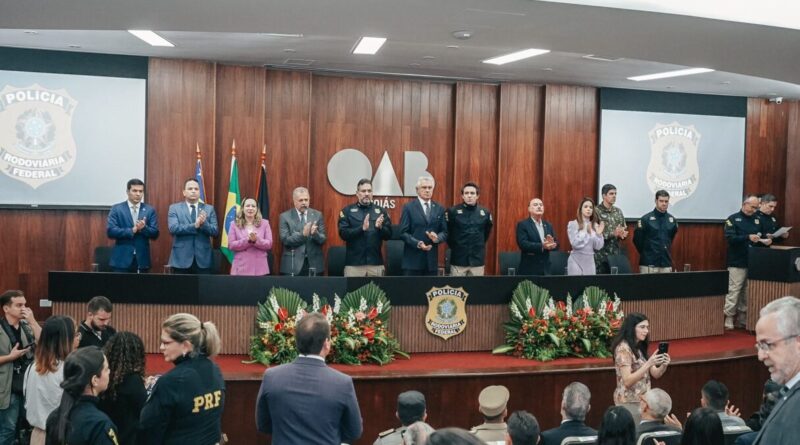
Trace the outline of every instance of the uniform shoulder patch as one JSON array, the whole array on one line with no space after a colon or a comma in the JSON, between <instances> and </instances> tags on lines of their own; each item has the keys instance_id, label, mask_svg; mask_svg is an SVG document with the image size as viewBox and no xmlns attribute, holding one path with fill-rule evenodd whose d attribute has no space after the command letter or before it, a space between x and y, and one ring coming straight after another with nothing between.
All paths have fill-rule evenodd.
<instances>
[{"instance_id":1,"label":"uniform shoulder patch","mask_svg":"<svg viewBox=\"0 0 800 445\"><path fill-rule=\"evenodd\" d=\"M642 223L640 219L638 222L637 220L637 226L638 228L642 228Z\"/></svg>"},{"instance_id":2,"label":"uniform shoulder patch","mask_svg":"<svg viewBox=\"0 0 800 445\"><path fill-rule=\"evenodd\" d=\"M118 441L115 430L113 428L109 428L107 434L110 440L116 445L118 445Z\"/></svg>"},{"instance_id":3,"label":"uniform shoulder patch","mask_svg":"<svg viewBox=\"0 0 800 445\"><path fill-rule=\"evenodd\" d=\"M340 211L339 217L340 219L345 218L345 215L343 211L344 210Z\"/></svg>"},{"instance_id":4,"label":"uniform shoulder patch","mask_svg":"<svg viewBox=\"0 0 800 445\"><path fill-rule=\"evenodd\" d=\"M757 217L754 221L755 224L758 225L760 224L760 221Z\"/></svg>"},{"instance_id":5,"label":"uniform shoulder patch","mask_svg":"<svg viewBox=\"0 0 800 445\"><path fill-rule=\"evenodd\" d=\"M725 223L726 223L727 226L731 226L733 225L731 221L728 218Z\"/></svg>"}]
</instances>

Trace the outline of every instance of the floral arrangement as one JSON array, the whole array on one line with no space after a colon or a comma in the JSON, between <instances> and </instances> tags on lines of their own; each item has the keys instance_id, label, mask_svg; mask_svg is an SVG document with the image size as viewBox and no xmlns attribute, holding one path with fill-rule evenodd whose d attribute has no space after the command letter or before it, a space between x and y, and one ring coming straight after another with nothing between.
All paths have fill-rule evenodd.
<instances>
[{"instance_id":1,"label":"floral arrangement","mask_svg":"<svg viewBox=\"0 0 800 445\"><path fill-rule=\"evenodd\" d=\"M566 302L560 301L555 303L547 290L526 280L519 283L514 291L509 305L511 320L504 324L506 343L491 351L496 354L508 354L523 358L545 361L567 356L586 357L611 357L610 344L624 317L620 307L620 300L615 294L613 300L601 289L595 286L589 287L574 302L571 296L567 295Z\"/></svg>"},{"instance_id":2,"label":"floral arrangement","mask_svg":"<svg viewBox=\"0 0 800 445\"><path fill-rule=\"evenodd\" d=\"M248 363L260 363L266 365L288 363L295 359L298 354L295 343L295 326L309 311L322 313L328 320L331 325L331 350L327 357L329 362L356 365L369 362L374 362L383 365L392 361L396 355L408 358L408 354L402 351L398 342L387 328L391 306L383 291L372 282L358 289L345 295L344 300L334 295L334 307L330 306L327 301L314 294L311 307L295 292L280 288L271 289L266 302L258 304L256 316L258 335L251 338L250 356L252 360Z\"/></svg>"}]
</instances>

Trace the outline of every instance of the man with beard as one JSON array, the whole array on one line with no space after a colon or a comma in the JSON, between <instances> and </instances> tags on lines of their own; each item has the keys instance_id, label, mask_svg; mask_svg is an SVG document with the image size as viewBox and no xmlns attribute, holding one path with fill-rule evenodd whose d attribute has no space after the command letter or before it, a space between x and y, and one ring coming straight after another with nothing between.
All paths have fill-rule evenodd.
<instances>
[{"instance_id":1,"label":"man with beard","mask_svg":"<svg viewBox=\"0 0 800 445\"><path fill-rule=\"evenodd\" d=\"M382 276L384 272L384 264L381 250L383 241L389 239L392 234L390 217L383 208L373 203L372 199L373 195L371 180L364 178L357 183L357 203L346 206L340 211L338 225L339 234L346 244L345 266L344 275L348 277L353 276Z\"/></svg>"},{"instance_id":2,"label":"man with beard","mask_svg":"<svg viewBox=\"0 0 800 445\"><path fill-rule=\"evenodd\" d=\"M485 246L493 226L492 216L489 210L484 207L478 205L479 191L477 184L468 181L461 189L463 203L449 209L445 215L448 226L448 244L451 250L451 276L483 276L485 265Z\"/></svg>"},{"instance_id":3,"label":"man with beard","mask_svg":"<svg viewBox=\"0 0 800 445\"><path fill-rule=\"evenodd\" d=\"M109 299L103 296L95 296L89 302L87 306L87 314L86 318L79 326L80 340L78 348L89 346L99 346L101 349L116 332L114 328L109 325L112 317L112 304Z\"/></svg>"},{"instance_id":4,"label":"man with beard","mask_svg":"<svg viewBox=\"0 0 800 445\"><path fill-rule=\"evenodd\" d=\"M604 242L603 246L600 250L596 251L594 256L597 274L606 274L610 273L610 267L608 261L608 256L613 255L620 254L621 250L620 246L621 241L625 240L628 235L627 227L623 213L619 207L615 206L617 195L617 188L612 184L604 184L601 190L602 200L594 209L600 221L605 224L603 234Z\"/></svg>"}]
</instances>

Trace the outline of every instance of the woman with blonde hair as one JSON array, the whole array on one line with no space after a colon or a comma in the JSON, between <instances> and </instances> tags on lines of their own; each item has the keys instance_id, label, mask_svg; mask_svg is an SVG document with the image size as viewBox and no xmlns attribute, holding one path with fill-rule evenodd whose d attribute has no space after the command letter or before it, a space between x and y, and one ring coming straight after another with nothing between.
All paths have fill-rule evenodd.
<instances>
[{"instance_id":1,"label":"woman with blonde hair","mask_svg":"<svg viewBox=\"0 0 800 445\"><path fill-rule=\"evenodd\" d=\"M166 361L176 366L157 380L150 396L141 412L138 439L142 443L154 444L171 443L184 443L196 445L214 445L221 441L221 419L224 405L225 387L220 368L209 358L220 353L221 341L216 326L210 322L202 322L192 314L181 313L170 316L162 323L161 342L160 348Z\"/></svg>"},{"instance_id":2,"label":"woman with blonde hair","mask_svg":"<svg viewBox=\"0 0 800 445\"><path fill-rule=\"evenodd\" d=\"M568 260L568 275L594 275L596 272L594 258L595 251L599 250L604 246L603 232L605 227L604 223L600 222L594 209L594 203L591 198L585 197L581 201L577 211L577 218L568 223L568 235L572 248Z\"/></svg>"},{"instance_id":3,"label":"woman with blonde hair","mask_svg":"<svg viewBox=\"0 0 800 445\"><path fill-rule=\"evenodd\" d=\"M228 236L228 248L235 253L231 269L231 275L266 275L270 274L267 258L267 252L272 248L273 242L272 232L268 220L263 219L254 198L245 198L236 215L235 224L231 225Z\"/></svg>"}]
</instances>

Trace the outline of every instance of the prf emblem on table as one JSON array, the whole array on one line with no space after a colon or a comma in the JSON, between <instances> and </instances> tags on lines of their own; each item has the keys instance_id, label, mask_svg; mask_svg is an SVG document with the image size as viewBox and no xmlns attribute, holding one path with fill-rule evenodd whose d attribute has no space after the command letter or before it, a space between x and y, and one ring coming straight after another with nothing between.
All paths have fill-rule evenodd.
<instances>
[{"instance_id":1,"label":"prf emblem on table","mask_svg":"<svg viewBox=\"0 0 800 445\"><path fill-rule=\"evenodd\" d=\"M455 288L448 286L443 287L434 287L425 294L428 301L428 309L425 322L426 327L429 332L446 340L463 332L467 327L466 301L469 295L463 288Z\"/></svg>"}]
</instances>

